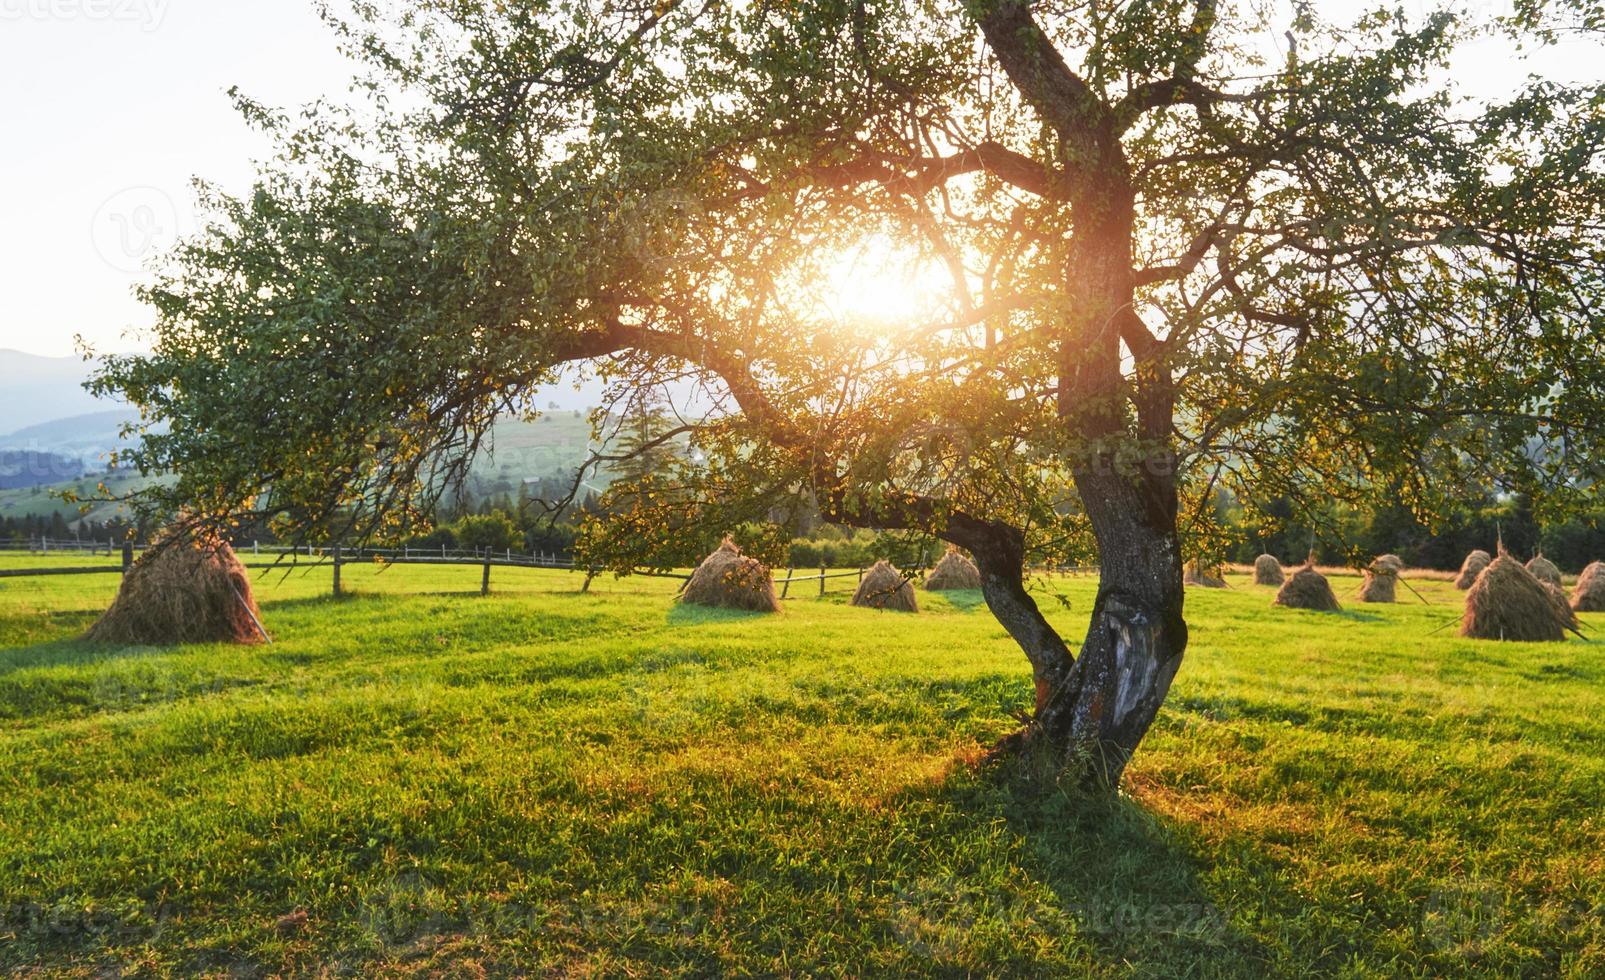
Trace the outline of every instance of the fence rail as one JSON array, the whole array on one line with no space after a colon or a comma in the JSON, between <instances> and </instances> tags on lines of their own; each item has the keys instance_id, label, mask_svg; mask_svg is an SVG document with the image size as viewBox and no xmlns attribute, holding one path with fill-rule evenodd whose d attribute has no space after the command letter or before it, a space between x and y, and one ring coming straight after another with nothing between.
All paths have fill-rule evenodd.
<instances>
[{"instance_id":1,"label":"fence rail","mask_svg":"<svg viewBox=\"0 0 1605 980\"><path fill-rule=\"evenodd\" d=\"M302 556L313 559L310 568L329 567L332 571L334 595L343 595L341 571L346 566L364 564L402 565L406 564L479 566L482 570L481 594L489 594L491 568L497 567L534 568L586 572L582 591L588 591L592 579L605 570L594 566L578 566L572 560L537 552L526 554L504 549L395 549L372 548L257 546L252 545L250 555L279 554L276 561L241 561L244 568L260 570L294 568ZM56 575L125 573L134 562L135 547L127 543L121 548L122 561L119 565L0 569L0 579ZM797 575L795 569L788 569L785 578L776 580L784 598L793 582L819 582L819 595L826 593L826 580L849 577L861 580L868 568L836 571L821 568L817 574ZM630 575L679 580L682 591L692 574L651 569L635 569ZM74 549L53 547L57 542L51 542L52 548L34 548L36 553Z\"/></svg>"},{"instance_id":2,"label":"fence rail","mask_svg":"<svg viewBox=\"0 0 1605 980\"><path fill-rule=\"evenodd\" d=\"M35 553L66 552L88 552L92 554L104 552L110 555L116 552L118 545L114 540L98 540L31 538L23 540L0 539L0 551L23 551Z\"/></svg>"},{"instance_id":3,"label":"fence rail","mask_svg":"<svg viewBox=\"0 0 1605 980\"><path fill-rule=\"evenodd\" d=\"M250 556L279 555L273 562L241 561L247 569L285 569L287 557L294 568L302 556L315 560L310 567L331 567L334 595L342 595L341 568L355 564L469 565L482 568L481 594L489 594L492 567L536 568L586 572L581 591L588 591L592 579L605 570L594 566L579 566L571 559L536 552L524 553L509 549L393 548L360 548L266 545L254 542L248 546ZM55 575L126 573L134 562L135 545L122 544L120 565L0 569L0 579ZM35 554L66 551L114 554L112 543L35 539L29 543L0 542L0 550L22 550L23 546ZM853 577L861 582L868 567L837 571L822 566L817 573L798 575L796 568L787 568L785 577L773 580L785 599L793 583L817 582L820 597L826 593L828 580ZM680 580L682 592L692 576L688 573L636 568L630 575ZM1097 566L1060 567L1051 571L1063 574L1097 573ZM904 575L911 579L929 569L922 568ZM235 553L244 555L248 547L242 544Z\"/></svg>"}]
</instances>

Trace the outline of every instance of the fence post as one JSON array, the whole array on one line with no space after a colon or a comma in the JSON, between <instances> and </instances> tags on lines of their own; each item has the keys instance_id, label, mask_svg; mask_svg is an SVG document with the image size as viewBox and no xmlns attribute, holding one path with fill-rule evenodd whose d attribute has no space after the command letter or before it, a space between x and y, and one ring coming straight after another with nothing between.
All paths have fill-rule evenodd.
<instances>
[{"instance_id":1,"label":"fence post","mask_svg":"<svg viewBox=\"0 0 1605 980\"><path fill-rule=\"evenodd\" d=\"M826 581L825 577L826 573L826 566L822 564L820 568L819 587L819 594L822 598L825 593L825 589Z\"/></svg>"},{"instance_id":2,"label":"fence post","mask_svg":"<svg viewBox=\"0 0 1605 980\"><path fill-rule=\"evenodd\" d=\"M481 588L481 596L488 595L490 585L491 563L491 549L487 545L484 550L483 569Z\"/></svg>"},{"instance_id":3,"label":"fence post","mask_svg":"<svg viewBox=\"0 0 1605 980\"><path fill-rule=\"evenodd\" d=\"M122 569L124 576L129 572L133 564L133 546L131 542L124 542L122 549Z\"/></svg>"},{"instance_id":4,"label":"fence post","mask_svg":"<svg viewBox=\"0 0 1605 980\"><path fill-rule=\"evenodd\" d=\"M782 599L786 598L793 573L793 569L789 568L787 570L787 576L783 583L781 595Z\"/></svg>"},{"instance_id":5,"label":"fence post","mask_svg":"<svg viewBox=\"0 0 1605 980\"><path fill-rule=\"evenodd\" d=\"M447 556L447 547L445 542L443 541L441 545L441 556L444 560Z\"/></svg>"},{"instance_id":6,"label":"fence post","mask_svg":"<svg viewBox=\"0 0 1605 980\"><path fill-rule=\"evenodd\" d=\"M338 598L342 595L341 578L342 550L340 544L336 543L333 547L332 551L333 571L333 595Z\"/></svg>"},{"instance_id":7,"label":"fence post","mask_svg":"<svg viewBox=\"0 0 1605 980\"><path fill-rule=\"evenodd\" d=\"M253 539L253 555L259 555L260 553L259 540Z\"/></svg>"},{"instance_id":8,"label":"fence post","mask_svg":"<svg viewBox=\"0 0 1605 980\"><path fill-rule=\"evenodd\" d=\"M865 569L862 567L858 567L858 582L862 583L865 572Z\"/></svg>"}]
</instances>

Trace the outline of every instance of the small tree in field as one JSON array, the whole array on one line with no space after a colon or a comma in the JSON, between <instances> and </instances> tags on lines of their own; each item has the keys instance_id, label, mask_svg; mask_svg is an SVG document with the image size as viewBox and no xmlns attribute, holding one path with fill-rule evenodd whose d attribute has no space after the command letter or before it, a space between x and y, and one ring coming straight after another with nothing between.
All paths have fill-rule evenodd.
<instances>
[{"instance_id":1,"label":"small tree in field","mask_svg":"<svg viewBox=\"0 0 1605 980\"><path fill-rule=\"evenodd\" d=\"M458 476L497 413L521 409L564 363L585 362L615 389L690 382L710 409L687 436L699 460L672 493L639 497L670 523L716 531L772 518L794 500L841 524L934 534L974 555L988 606L1027 656L1035 681L1035 717L1009 744L1048 753L1080 783L1113 787L1161 706L1186 649L1182 561L1208 549L1215 491L1227 487L1249 506L1273 498L1357 500L1379 487L1423 515L1491 479L1559 506L1600 476L1605 354L1600 316L1602 183L1600 91L1533 81L1493 102L1456 99L1457 48L1489 34L1539 47L1598 11L1530 0L1492 23L1379 9L1342 25L1215 0L1028 5L1020 0L760 0L754 3L414 3L390 16L363 4L336 25L367 65L357 106L285 116L241 98L242 110L283 147L249 196L205 195L213 221L173 253L143 294L160 314L151 355L111 359L96 386L127 397L169 428L148 434L133 463L179 474L153 501L212 516L273 514L293 528L342 516L358 535L409 516ZM1103 570L1087 633L1074 652L1026 592L1028 564L1080 560L1094 553ZM938 270L909 279L900 316L845 318L828 296L847 255ZM596 547L624 567L635 537Z\"/></svg>"}]
</instances>

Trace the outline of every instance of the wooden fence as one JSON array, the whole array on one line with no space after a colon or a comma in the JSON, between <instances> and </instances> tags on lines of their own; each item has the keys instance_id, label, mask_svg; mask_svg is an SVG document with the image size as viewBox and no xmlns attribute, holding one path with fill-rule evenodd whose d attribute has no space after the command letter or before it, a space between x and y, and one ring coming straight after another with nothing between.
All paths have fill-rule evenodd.
<instances>
[{"instance_id":1,"label":"wooden fence","mask_svg":"<svg viewBox=\"0 0 1605 980\"><path fill-rule=\"evenodd\" d=\"M506 549L426 549L407 547L396 549L297 546L293 547L251 545L248 553L243 545L236 554L256 557L265 553L279 556L273 561L241 561L247 569L279 569L302 566L301 558L313 559L308 568L331 567L332 591L335 596L343 595L342 567L354 564L402 565L406 564L478 566L481 570L480 594L489 594L492 567L561 569L586 573L580 591L588 591L591 581L605 569L575 565L572 560L538 552L522 553ZM38 576L125 573L134 563L135 547L126 543L120 547L121 563L107 565L0 569L0 578L17 578ZM797 570L789 567L784 578L775 579L782 598L786 598L793 583L818 582L818 596L825 596L830 579L853 578L860 582L868 568L834 571L822 566L817 573L797 574ZM691 577L689 573L636 568L631 574L645 577L668 578L680 581L682 591ZM90 551L87 543L81 548L74 542L50 542L48 547L34 547L34 553ZM109 544L96 543L93 555L103 550L112 555Z\"/></svg>"},{"instance_id":2,"label":"wooden fence","mask_svg":"<svg viewBox=\"0 0 1605 980\"><path fill-rule=\"evenodd\" d=\"M247 569L285 568L287 558L297 568L303 556L313 560L311 567L331 566L333 595L343 595L341 567L359 563L446 565L469 565L481 568L480 594L489 594L492 567L539 568L586 572L581 591L588 591L591 581L604 569L575 565L573 560L537 551L526 553L505 549L453 549L443 545L439 549L404 546L400 548L360 548L266 545L255 542L237 545L237 555L276 555L274 562L241 561ZM0 569L0 579L52 575L125 573L134 562L135 546L126 542L120 546L121 562L115 565L44 568ZM91 557L104 551L109 558L117 547L113 542L90 542L78 540L33 539L27 542L0 542L0 550L27 550L35 554L88 552ZM774 580L782 598L787 598L793 583L818 582L818 596L825 596L829 580L852 577L861 582L867 567L834 572L823 566L817 571L798 576L796 568L787 568L785 577ZM632 575L680 580L682 592L691 576L687 573L637 568ZM1078 566L1053 569L1058 574L1085 574L1098 572L1097 566ZM904 571L911 578L927 570L922 568L911 574Z\"/></svg>"}]
</instances>

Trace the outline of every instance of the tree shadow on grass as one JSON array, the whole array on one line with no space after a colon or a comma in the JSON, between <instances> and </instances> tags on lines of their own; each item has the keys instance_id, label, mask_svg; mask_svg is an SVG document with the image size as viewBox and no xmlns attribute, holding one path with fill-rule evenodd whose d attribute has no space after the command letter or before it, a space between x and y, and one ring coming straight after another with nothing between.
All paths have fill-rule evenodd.
<instances>
[{"instance_id":1,"label":"tree shadow on grass","mask_svg":"<svg viewBox=\"0 0 1605 980\"><path fill-rule=\"evenodd\" d=\"M744 621L758 619L773 615L766 612L706 606L694 603L675 601L666 614L666 622L673 625L695 626Z\"/></svg>"},{"instance_id":2,"label":"tree shadow on grass","mask_svg":"<svg viewBox=\"0 0 1605 980\"><path fill-rule=\"evenodd\" d=\"M973 826L1002 825L1012 837L1012 858L1038 889L1052 896L1048 903L1002 911L1005 920L1015 918L1059 934L1051 937L1058 943L1078 945L1111 968L1132 969L1139 975L1178 975L1191 972L1203 961L1230 964L1247 976L1272 956L1257 940L1231 925L1230 907L1199 880L1205 861L1178 827L1128 798L1101 798L1061 789L1016 762L983 771L964 769L927 792L944 810L954 814L953 835L973 833ZM993 903L1008 906L1008 900L994 896Z\"/></svg>"},{"instance_id":3,"label":"tree shadow on grass","mask_svg":"<svg viewBox=\"0 0 1605 980\"><path fill-rule=\"evenodd\" d=\"M1385 621L1385 617L1374 613L1362 612L1346 608L1332 614L1339 618L1353 622L1373 623Z\"/></svg>"},{"instance_id":4,"label":"tree shadow on grass","mask_svg":"<svg viewBox=\"0 0 1605 980\"><path fill-rule=\"evenodd\" d=\"M117 646L89 643L76 634L71 637L11 648L0 652L0 675L31 668L86 664L117 659L130 656L142 656L164 652L168 648L143 646Z\"/></svg>"},{"instance_id":5,"label":"tree shadow on grass","mask_svg":"<svg viewBox=\"0 0 1605 980\"><path fill-rule=\"evenodd\" d=\"M666 839L676 838L674 872L708 880L739 882L763 903L722 909L720 946L745 950L770 944L807 952L796 964L800 970L912 976L1185 975L1264 975L1275 954L1233 924L1229 900L1211 891L1200 878L1205 859L1176 827L1128 799L1090 799L1022 774L957 766L944 776L861 803L856 779L841 785L845 793L818 792L810 784L791 788L782 763L763 773L707 768L680 774L674 816L658 813L652 823ZM629 874L646 880L666 870L645 866L666 859L631 847L641 816L628 812L595 829L592 854L637 854ZM670 949L632 948L629 955L664 966ZM587 937L616 951L618 937Z\"/></svg>"},{"instance_id":6,"label":"tree shadow on grass","mask_svg":"<svg viewBox=\"0 0 1605 980\"><path fill-rule=\"evenodd\" d=\"M9 662L9 655L18 651L75 642L103 612L99 610L51 610L17 615L14 619L0 625L0 663ZM41 640L25 631L24 621L32 624L32 633L41 633L54 638Z\"/></svg>"},{"instance_id":7,"label":"tree shadow on grass","mask_svg":"<svg viewBox=\"0 0 1605 980\"><path fill-rule=\"evenodd\" d=\"M937 594L943 597L956 611L969 612L985 608L985 602L981 589L954 589L941 591Z\"/></svg>"}]
</instances>

